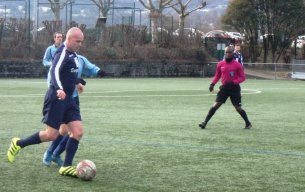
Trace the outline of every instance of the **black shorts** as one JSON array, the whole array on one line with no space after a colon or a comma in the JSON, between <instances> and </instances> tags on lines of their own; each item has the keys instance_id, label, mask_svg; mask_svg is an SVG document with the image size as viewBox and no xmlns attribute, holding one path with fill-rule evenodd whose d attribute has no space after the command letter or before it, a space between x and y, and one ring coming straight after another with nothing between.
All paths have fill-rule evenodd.
<instances>
[{"instance_id":1,"label":"black shorts","mask_svg":"<svg viewBox=\"0 0 305 192\"><path fill-rule=\"evenodd\" d=\"M233 105L236 106L241 106L241 90L240 85L236 85L228 86L223 85L221 86L220 87L220 91L217 93L216 102L223 103L225 103L228 97L230 97L230 99Z\"/></svg>"}]
</instances>

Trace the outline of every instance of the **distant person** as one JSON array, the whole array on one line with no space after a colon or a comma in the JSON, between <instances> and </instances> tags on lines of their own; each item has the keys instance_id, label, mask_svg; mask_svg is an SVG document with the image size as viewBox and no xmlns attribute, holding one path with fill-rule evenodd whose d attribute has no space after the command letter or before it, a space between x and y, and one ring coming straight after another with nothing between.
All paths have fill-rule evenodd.
<instances>
[{"instance_id":1,"label":"distant person","mask_svg":"<svg viewBox=\"0 0 305 192\"><path fill-rule=\"evenodd\" d=\"M243 60L243 56L241 52L241 46L238 42L236 45L235 43L234 50L234 54L233 56L235 60L239 62L242 66L244 65Z\"/></svg>"},{"instance_id":2,"label":"distant person","mask_svg":"<svg viewBox=\"0 0 305 192\"><path fill-rule=\"evenodd\" d=\"M199 126L200 128L205 129L207 124L214 114L219 109L221 105L225 103L228 97L230 97L231 102L237 111L245 121L245 129L249 129L252 127L251 123L248 119L246 112L241 107L241 89L239 84L245 81L245 76L244 71L242 67L233 57L234 48L230 46L225 48L225 59L217 64L216 71L215 75L209 87L210 92L214 91L214 85L218 82L220 78L222 84L218 93L217 94L216 101L210 109L205 119Z\"/></svg>"},{"instance_id":3,"label":"distant person","mask_svg":"<svg viewBox=\"0 0 305 192\"><path fill-rule=\"evenodd\" d=\"M233 58L237 61L243 66L243 56L240 51L241 51L241 45L238 43L234 45L233 43L230 43L228 47L232 47L234 49ZM225 53L224 55L224 61L225 59Z\"/></svg>"},{"instance_id":4,"label":"distant person","mask_svg":"<svg viewBox=\"0 0 305 192\"><path fill-rule=\"evenodd\" d=\"M43 65L46 67L50 67L52 65L52 61L53 61L55 53L62 43L63 39L63 34L59 32L55 32L53 35L54 44L53 44L46 49L43 59Z\"/></svg>"},{"instance_id":5,"label":"distant person","mask_svg":"<svg viewBox=\"0 0 305 192\"><path fill-rule=\"evenodd\" d=\"M55 32L53 35L54 44L53 44L46 49L43 59L43 65L48 68L50 68L56 52L57 50L61 45L63 41L63 34L60 32ZM50 76L50 69L47 77L49 83L51 77Z\"/></svg>"},{"instance_id":6,"label":"distant person","mask_svg":"<svg viewBox=\"0 0 305 192\"><path fill-rule=\"evenodd\" d=\"M78 63L76 53L81 46L84 39L83 33L78 27L73 27L68 30L65 43L60 46L56 52L53 61L51 72L51 82L48 90L45 96L43 111L43 117L42 122L46 125L46 129L42 131L39 131L23 139L15 137L11 140L11 144L7 152L7 157L9 162L14 162L15 158L19 151L25 147L32 145L39 144L43 142L52 141L56 139L59 133L60 126L63 122L67 125L70 136L67 142L66 149L66 155L63 164L59 170L59 174L65 176L77 177L76 171L76 167L72 166L73 160L78 148L79 142L82 137L84 132L81 120L80 110L72 96L76 86L80 84L78 76Z\"/></svg>"}]
</instances>

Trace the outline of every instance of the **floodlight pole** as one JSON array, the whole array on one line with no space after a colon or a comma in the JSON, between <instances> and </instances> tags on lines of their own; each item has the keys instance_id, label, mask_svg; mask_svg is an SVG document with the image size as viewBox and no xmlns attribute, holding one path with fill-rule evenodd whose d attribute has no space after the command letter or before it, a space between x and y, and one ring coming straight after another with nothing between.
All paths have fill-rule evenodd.
<instances>
[{"instance_id":1,"label":"floodlight pole","mask_svg":"<svg viewBox=\"0 0 305 192\"><path fill-rule=\"evenodd\" d=\"M37 21L38 17L38 2L37 0L33 0L33 8L34 14L33 29L33 41L36 42L37 33L38 19Z\"/></svg>"},{"instance_id":2,"label":"floodlight pole","mask_svg":"<svg viewBox=\"0 0 305 192\"><path fill-rule=\"evenodd\" d=\"M30 0L28 0L28 45L30 45L31 41L30 35L31 37L30 32L31 23L30 12L30 6L31 8L30 4ZM31 46L29 46L28 52L29 50L29 55L31 55Z\"/></svg>"},{"instance_id":3,"label":"floodlight pole","mask_svg":"<svg viewBox=\"0 0 305 192\"><path fill-rule=\"evenodd\" d=\"M116 0L113 0L112 4L113 2L112 7L112 27L114 23L114 1Z\"/></svg>"},{"instance_id":4,"label":"floodlight pole","mask_svg":"<svg viewBox=\"0 0 305 192\"><path fill-rule=\"evenodd\" d=\"M73 0L71 0L70 3L70 25L72 21L72 6L73 8L72 4L76 2Z\"/></svg>"}]
</instances>

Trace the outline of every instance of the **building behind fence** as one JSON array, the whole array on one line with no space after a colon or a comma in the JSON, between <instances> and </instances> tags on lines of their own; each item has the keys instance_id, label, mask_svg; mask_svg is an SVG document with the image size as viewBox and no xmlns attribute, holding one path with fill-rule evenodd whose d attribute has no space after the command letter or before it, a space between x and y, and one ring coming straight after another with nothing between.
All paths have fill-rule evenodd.
<instances>
[{"instance_id":1,"label":"building behind fence","mask_svg":"<svg viewBox=\"0 0 305 192\"><path fill-rule=\"evenodd\" d=\"M298 60L294 59L293 61L292 70L291 77L294 79L305 79L305 64L304 66L305 60Z\"/></svg>"}]
</instances>

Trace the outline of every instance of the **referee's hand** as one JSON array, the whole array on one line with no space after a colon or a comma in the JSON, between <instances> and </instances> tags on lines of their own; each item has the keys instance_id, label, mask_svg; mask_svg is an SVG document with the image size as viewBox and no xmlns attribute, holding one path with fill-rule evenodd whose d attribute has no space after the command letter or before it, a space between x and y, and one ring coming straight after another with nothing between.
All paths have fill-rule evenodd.
<instances>
[{"instance_id":1,"label":"referee's hand","mask_svg":"<svg viewBox=\"0 0 305 192\"><path fill-rule=\"evenodd\" d=\"M209 87L209 91L212 92L213 92L215 84L213 83L211 83Z\"/></svg>"}]
</instances>

